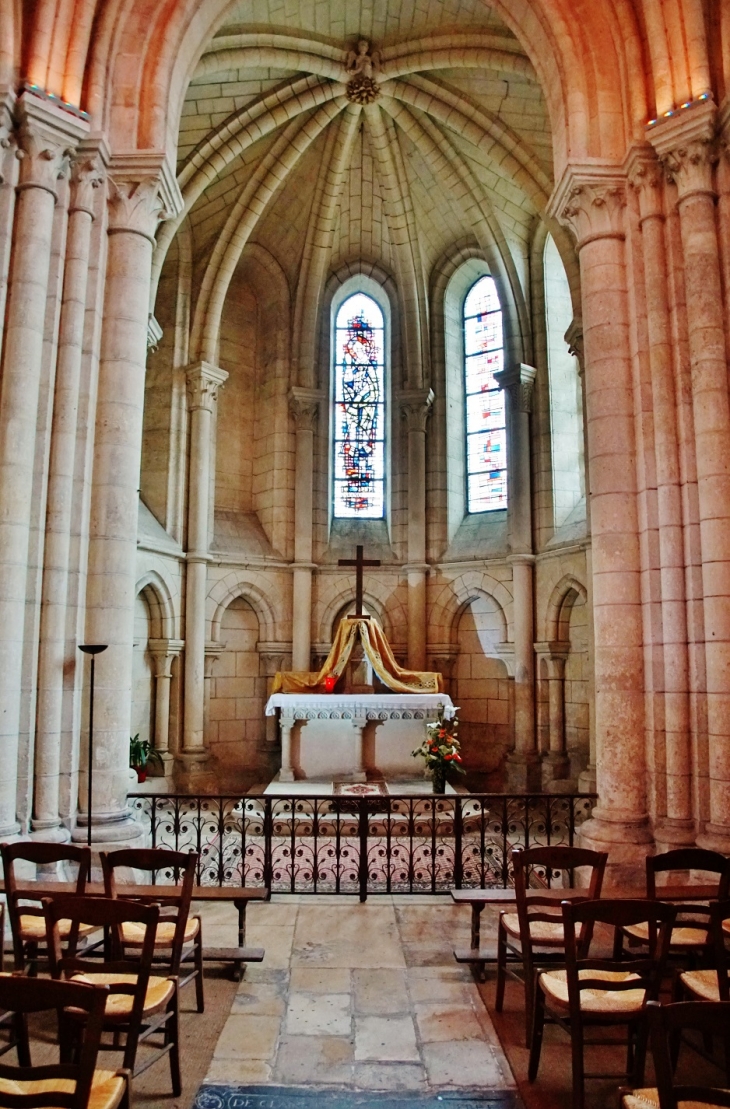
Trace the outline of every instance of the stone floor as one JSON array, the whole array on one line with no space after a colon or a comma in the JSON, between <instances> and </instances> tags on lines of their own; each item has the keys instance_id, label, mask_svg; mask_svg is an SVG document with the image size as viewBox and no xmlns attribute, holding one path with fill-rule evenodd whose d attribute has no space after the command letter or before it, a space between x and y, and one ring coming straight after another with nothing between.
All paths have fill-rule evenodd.
<instances>
[{"instance_id":1,"label":"stone floor","mask_svg":"<svg viewBox=\"0 0 730 1109\"><path fill-rule=\"evenodd\" d=\"M366 1090L426 1092L457 1089L515 1090L515 1082L485 1007L468 971L453 962L452 947L468 943L468 913L443 897L372 897L365 905L346 897L276 896L270 904L250 905L247 943L267 949L265 963L248 968L215 1051L206 1082L227 1085L302 1086L312 1084ZM214 945L232 943L235 924L224 908L205 907L205 942Z\"/></svg>"}]
</instances>

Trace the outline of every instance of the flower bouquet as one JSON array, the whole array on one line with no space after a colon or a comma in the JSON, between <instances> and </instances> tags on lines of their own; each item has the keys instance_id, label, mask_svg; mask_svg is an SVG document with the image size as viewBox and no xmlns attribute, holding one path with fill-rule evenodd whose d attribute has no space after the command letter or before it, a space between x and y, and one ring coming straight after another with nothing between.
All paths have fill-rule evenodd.
<instances>
[{"instance_id":1,"label":"flower bouquet","mask_svg":"<svg viewBox=\"0 0 730 1109\"><path fill-rule=\"evenodd\" d=\"M456 715L450 720L445 719L442 711L437 721L427 724L427 737L421 745L411 753L415 757L422 757L425 761L426 768L432 772L433 793L445 793L446 772L452 767L460 773L465 773L460 752L460 744L457 738L458 722Z\"/></svg>"}]
</instances>

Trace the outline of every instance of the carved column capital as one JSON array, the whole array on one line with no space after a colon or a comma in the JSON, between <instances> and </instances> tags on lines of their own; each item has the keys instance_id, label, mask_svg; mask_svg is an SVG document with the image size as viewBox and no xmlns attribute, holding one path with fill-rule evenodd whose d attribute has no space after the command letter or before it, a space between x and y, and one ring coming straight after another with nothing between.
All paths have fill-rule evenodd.
<instances>
[{"instance_id":1,"label":"carved column capital","mask_svg":"<svg viewBox=\"0 0 730 1109\"><path fill-rule=\"evenodd\" d=\"M105 179L106 173L102 158L98 153L91 153L84 151L80 151L72 160L70 178L71 192L69 212L85 211L94 219L94 191L100 187Z\"/></svg>"},{"instance_id":2,"label":"carved column capital","mask_svg":"<svg viewBox=\"0 0 730 1109\"><path fill-rule=\"evenodd\" d=\"M281 642L259 641L257 648L262 672L264 676L273 678L276 673L286 669L291 655L291 643Z\"/></svg>"},{"instance_id":3,"label":"carved column capital","mask_svg":"<svg viewBox=\"0 0 730 1109\"><path fill-rule=\"evenodd\" d=\"M201 409L212 413L218 396L218 392L228 378L228 373L220 368L203 361L190 365L186 371L186 377L188 389L188 406L190 411Z\"/></svg>"},{"instance_id":4,"label":"carved column capital","mask_svg":"<svg viewBox=\"0 0 730 1109\"><path fill-rule=\"evenodd\" d=\"M44 189L56 197L56 181L66 173L71 158L79 141L88 134L89 124L27 91L22 94L17 103L16 113L18 121L17 137L18 143L17 157L21 160L19 190L30 188Z\"/></svg>"},{"instance_id":5,"label":"carved column capital","mask_svg":"<svg viewBox=\"0 0 730 1109\"><path fill-rule=\"evenodd\" d=\"M135 152L112 157L109 173L109 234L124 232L142 235L155 245L155 236L159 222L172 217L182 211L182 198L174 174L165 155L157 152Z\"/></svg>"},{"instance_id":6,"label":"carved column capital","mask_svg":"<svg viewBox=\"0 0 730 1109\"><path fill-rule=\"evenodd\" d=\"M671 180L677 185L679 201L695 193L713 193L713 169L719 157L717 138L717 107L709 98L703 103L669 118L663 119L646 131L647 137L665 168Z\"/></svg>"},{"instance_id":7,"label":"carved column capital","mask_svg":"<svg viewBox=\"0 0 730 1109\"><path fill-rule=\"evenodd\" d=\"M576 315L564 335L564 339L568 346L568 353L577 357L580 377L584 375L584 337L582 317Z\"/></svg>"},{"instance_id":8,"label":"carved column capital","mask_svg":"<svg viewBox=\"0 0 730 1109\"><path fill-rule=\"evenodd\" d=\"M398 398L402 416L407 422L408 430L425 432L428 419L431 412L434 400L433 389L414 390L401 392Z\"/></svg>"},{"instance_id":9,"label":"carved column capital","mask_svg":"<svg viewBox=\"0 0 730 1109\"><path fill-rule=\"evenodd\" d=\"M631 151L626 164L629 186L639 199L640 220L663 216L663 191L666 174L652 147L648 145L636 147Z\"/></svg>"},{"instance_id":10,"label":"carved column capital","mask_svg":"<svg viewBox=\"0 0 730 1109\"><path fill-rule=\"evenodd\" d=\"M155 665L155 678L171 678L171 668L174 658L180 655L184 647L184 641L171 639L148 639L148 648Z\"/></svg>"},{"instance_id":11,"label":"carved column capital","mask_svg":"<svg viewBox=\"0 0 730 1109\"><path fill-rule=\"evenodd\" d=\"M529 414L532 410L532 400L535 377L537 372L536 368L525 364L519 363L514 366L498 372L494 376L500 388L508 393L513 411Z\"/></svg>"},{"instance_id":12,"label":"carved column capital","mask_svg":"<svg viewBox=\"0 0 730 1109\"><path fill-rule=\"evenodd\" d=\"M323 399L322 395L319 391L293 385L289 394L289 410L297 430L309 431L313 432L316 428L321 403Z\"/></svg>"},{"instance_id":13,"label":"carved column capital","mask_svg":"<svg viewBox=\"0 0 730 1109\"><path fill-rule=\"evenodd\" d=\"M549 206L550 213L575 236L578 251L588 243L601 238L625 238L624 213L626 202L626 177L621 168L613 165L586 164L567 167L553 194Z\"/></svg>"},{"instance_id":14,"label":"carved column capital","mask_svg":"<svg viewBox=\"0 0 730 1109\"><path fill-rule=\"evenodd\" d=\"M163 337L163 330L161 326L154 315L150 314L148 317L147 338L147 348L150 352L155 353Z\"/></svg>"}]
</instances>

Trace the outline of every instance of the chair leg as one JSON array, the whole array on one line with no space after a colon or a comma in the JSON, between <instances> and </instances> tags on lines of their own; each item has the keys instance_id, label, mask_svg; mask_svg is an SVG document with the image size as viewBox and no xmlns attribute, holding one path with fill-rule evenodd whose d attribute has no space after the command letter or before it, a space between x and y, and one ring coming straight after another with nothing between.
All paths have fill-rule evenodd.
<instances>
[{"instance_id":1,"label":"chair leg","mask_svg":"<svg viewBox=\"0 0 730 1109\"><path fill-rule=\"evenodd\" d=\"M507 952L506 945L506 933L500 916L498 927L497 948L497 980L496 987L495 1010L502 1013L505 989Z\"/></svg>"},{"instance_id":2,"label":"chair leg","mask_svg":"<svg viewBox=\"0 0 730 1109\"><path fill-rule=\"evenodd\" d=\"M13 1025L13 1029L16 1039L16 1047L18 1062L21 1067L29 1067L32 1065L31 1060L27 1022L26 1016L21 1013L16 1013Z\"/></svg>"},{"instance_id":3,"label":"chair leg","mask_svg":"<svg viewBox=\"0 0 730 1109\"><path fill-rule=\"evenodd\" d=\"M523 969L525 1000L525 1044L529 1048L532 1034L536 984L536 973L533 962L531 951L523 951Z\"/></svg>"},{"instance_id":4,"label":"chair leg","mask_svg":"<svg viewBox=\"0 0 730 1109\"><path fill-rule=\"evenodd\" d=\"M571 1022L572 1084L572 1101L573 1109L584 1109L585 1102L584 1071L584 1049L582 1029L574 1027L574 1022Z\"/></svg>"},{"instance_id":5,"label":"chair leg","mask_svg":"<svg viewBox=\"0 0 730 1109\"><path fill-rule=\"evenodd\" d=\"M613 957L614 960L621 960L623 957L623 933L621 927L615 927L614 932Z\"/></svg>"},{"instance_id":6,"label":"chair leg","mask_svg":"<svg viewBox=\"0 0 730 1109\"><path fill-rule=\"evenodd\" d=\"M178 991L176 986L170 1005L170 1016L165 1026L167 1041L171 1044L170 1057L170 1069L173 1093L174 1097L180 1097L182 1088L180 1068L179 1049L179 1018Z\"/></svg>"},{"instance_id":7,"label":"chair leg","mask_svg":"<svg viewBox=\"0 0 730 1109\"><path fill-rule=\"evenodd\" d=\"M639 1088L643 1086L648 1040L648 1023L645 1017L640 1019L635 1026L635 1038L634 1061L633 1072L631 1080L634 1088Z\"/></svg>"},{"instance_id":8,"label":"chair leg","mask_svg":"<svg viewBox=\"0 0 730 1109\"><path fill-rule=\"evenodd\" d=\"M533 1009L533 1023L530 1050L528 1080L533 1083L537 1076L540 1060L545 1018L544 1003L544 995L538 981L536 985Z\"/></svg>"},{"instance_id":9,"label":"chair leg","mask_svg":"<svg viewBox=\"0 0 730 1109\"><path fill-rule=\"evenodd\" d=\"M197 1009L198 1013L203 1013L205 1008L204 998L203 956L202 920L199 924L198 932L194 942L194 962L197 972L195 979L195 985Z\"/></svg>"}]
</instances>

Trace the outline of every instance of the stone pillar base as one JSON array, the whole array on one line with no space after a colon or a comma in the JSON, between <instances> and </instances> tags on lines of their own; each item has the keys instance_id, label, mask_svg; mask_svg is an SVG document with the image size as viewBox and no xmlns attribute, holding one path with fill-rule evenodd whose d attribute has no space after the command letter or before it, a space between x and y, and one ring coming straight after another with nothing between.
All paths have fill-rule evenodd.
<instances>
[{"instance_id":1,"label":"stone pillar base","mask_svg":"<svg viewBox=\"0 0 730 1109\"><path fill-rule=\"evenodd\" d=\"M294 771L290 768L285 769L281 768L276 776L276 780L283 782L294 782L295 778Z\"/></svg>"},{"instance_id":2,"label":"stone pillar base","mask_svg":"<svg viewBox=\"0 0 730 1109\"><path fill-rule=\"evenodd\" d=\"M542 765L542 781L543 787L547 792L551 791L548 788L549 784L557 780L562 781L570 780L570 760L566 752L550 752L543 758Z\"/></svg>"},{"instance_id":3,"label":"stone pillar base","mask_svg":"<svg viewBox=\"0 0 730 1109\"><path fill-rule=\"evenodd\" d=\"M679 820L665 819L658 823L655 828L654 835L657 852L660 853L682 847L694 846L696 838L696 828L693 820Z\"/></svg>"},{"instance_id":4,"label":"stone pillar base","mask_svg":"<svg viewBox=\"0 0 730 1109\"><path fill-rule=\"evenodd\" d=\"M56 822L31 821L30 839L35 842L59 843L68 843L71 839L71 833L67 828Z\"/></svg>"},{"instance_id":5,"label":"stone pillar base","mask_svg":"<svg viewBox=\"0 0 730 1109\"><path fill-rule=\"evenodd\" d=\"M592 817L577 829L577 837L580 846L591 850L608 852L609 857L603 887L620 886L636 887L642 891L645 887L645 856L655 852L652 833L647 815L635 817L630 814L613 813L605 815L598 806L593 812Z\"/></svg>"},{"instance_id":6,"label":"stone pillar base","mask_svg":"<svg viewBox=\"0 0 730 1109\"><path fill-rule=\"evenodd\" d=\"M590 765L578 776L578 788L579 792L588 793L593 793L597 792L597 782L596 769L595 765Z\"/></svg>"},{"instance_id":7,"label":"stone pillar base","mask_svg":"<svg viewBox=\"0 0 730 1109\"><path fill-rule=\"evenodd\" d=\"M518 752L513 752L506 758L507 784L508 792L522 793L529 792L540 792L542 788L541 759L536 753Z\"/></svg>"},{"instance_id":8,"label":"stone pillar base","mask_svg":"<svg viewBox=\"0 0 730 1109\"><path fill-rule=\"evenodd\" d=\"M211 761L211 757L209 751L202 749L191 751L183 751L176 757L175 777L188 792L226 792L221 787L225 783L218 780L215 761Z\"/></svg>"},{"instance_id":9,"label":"stone pillar base","mask_svg":"<svg viewBox=\"0 0 730 1109\"><path fill-rule=\"evenodd\" d=\"M702 848L716 851L726 855L730 855L730 827L722 825L715 825L708 823L701 835L697 836L696 842L697 846Z\"/></svg>"}]
</instances>

